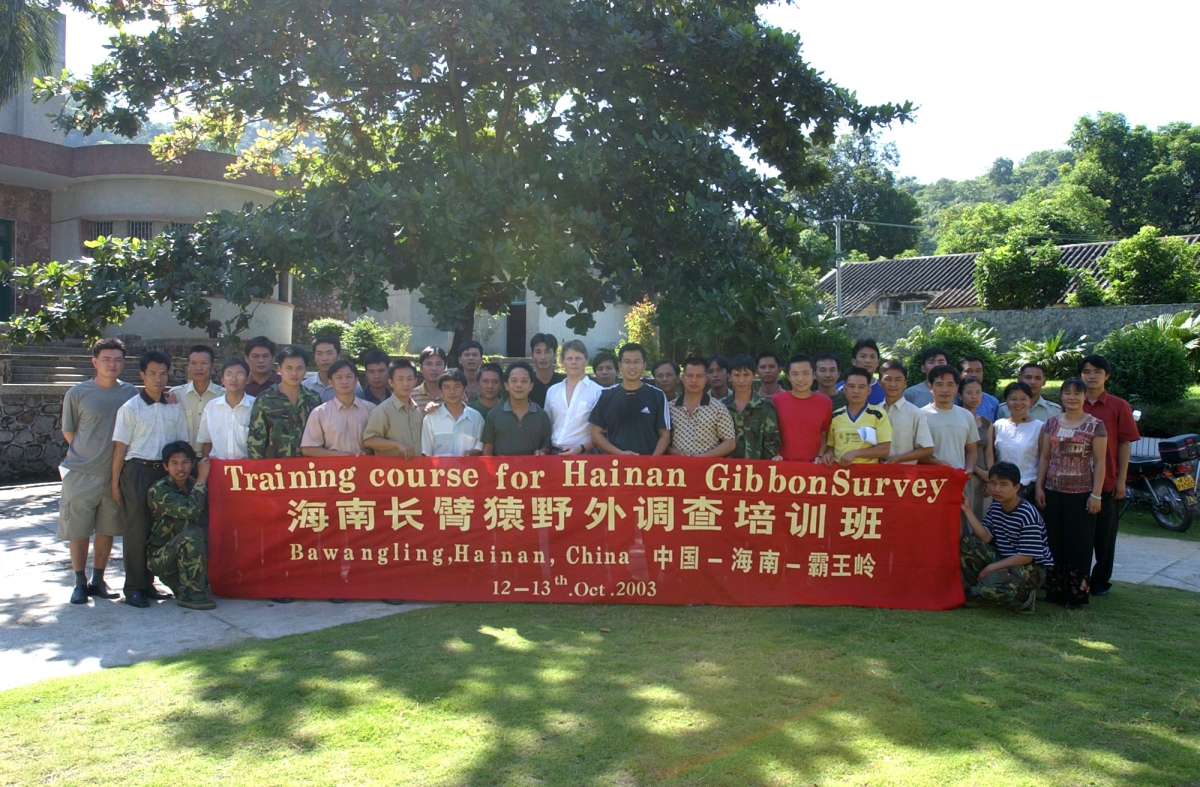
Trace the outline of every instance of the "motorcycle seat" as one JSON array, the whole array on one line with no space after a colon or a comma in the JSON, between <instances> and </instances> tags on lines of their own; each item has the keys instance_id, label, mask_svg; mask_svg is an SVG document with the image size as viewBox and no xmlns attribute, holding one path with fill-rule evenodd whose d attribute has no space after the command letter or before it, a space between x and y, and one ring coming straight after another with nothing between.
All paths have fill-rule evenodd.
<instances>
[{"instance_id":1,"label":"motorcycle seat","mask_svg":"<svg viewBox=\"0 0 1200 787\"><path fill-rule=\"evenodd\" d=\"M1131 455L1129 462L1128 471L1130 475L1143 475L1158 474L1163 468L1163 461L1158 457Z\"/></svg>"}]
</instances>

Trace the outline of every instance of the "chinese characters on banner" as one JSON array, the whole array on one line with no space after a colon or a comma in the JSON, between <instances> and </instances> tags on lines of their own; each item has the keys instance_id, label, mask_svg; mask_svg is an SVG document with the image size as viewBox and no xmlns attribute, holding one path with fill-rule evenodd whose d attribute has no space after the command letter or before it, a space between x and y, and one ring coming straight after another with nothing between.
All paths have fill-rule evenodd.
<instances>
[{"instance_id":1,"label":"chinese characters on banner","mask_svg":"<svg viewBox=\"0 0 1200 787\"><path fill-rule=\"evenodd\" d=\"M828 467L803 463L622 456L423 458L405 462L394 457L368 457L213 462L210 487L209 576L214 592L221 596L486 601L763 605L821 604L946 610L962 603L958 540L964 474L943 467L880 465Z\"/></svg>"}]
</instances>

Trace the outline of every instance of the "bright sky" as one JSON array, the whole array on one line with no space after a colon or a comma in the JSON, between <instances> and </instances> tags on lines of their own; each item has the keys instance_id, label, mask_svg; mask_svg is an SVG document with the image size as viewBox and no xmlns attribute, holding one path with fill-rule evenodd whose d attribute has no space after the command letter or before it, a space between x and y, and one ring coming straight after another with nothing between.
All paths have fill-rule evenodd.
<instances>
[{"instance_id":1,"label":"bright sky","mask_svg":"<svg viewBox=\"0 0 1200 787\"><path fill-rule=\"evenodd\" d=\"M901 173L929 183L939 178L967 179L983 173L1000 155L1018 161L1032 151L1064 146L1077 117L1099 111L1125 112L1131 123L1155 127L1177 120L1200 125L1200 103L1193 101L1197 69L1191 37L1200 25L1200 4L1194 0L1142 0L1136 4L1077 0L1009 0L1005 3L859 0L853 4L796 0L790 5L774 5L763 10L767 22L801 33L805 59L834 82L856 91L864 103L911 101L919 107L916 122L887 132L886 138L898 143ZM104 58L108 33L91 19L64 6L68 19L67 67L79 73Z\"/></svg>"}]
</instances>

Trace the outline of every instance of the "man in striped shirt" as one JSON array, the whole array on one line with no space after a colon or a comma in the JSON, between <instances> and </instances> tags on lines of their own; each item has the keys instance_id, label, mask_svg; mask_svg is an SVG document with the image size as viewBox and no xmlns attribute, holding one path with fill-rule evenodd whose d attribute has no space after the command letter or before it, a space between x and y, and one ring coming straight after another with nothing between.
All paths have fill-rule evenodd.
<instances>
[{"instance_id":1,"label":"man in striped shirt","mask_svg":"<svg viewBox=\"0 0 1200 787\"><path fill-rule=\"evenodd\" d=\"M1042 584L1047 569L1054 565L1048 545L1045 526L1039 513L1029 502L1020 497L1020 471L1013 463L997 462L989 471L989 493L994 500L981 523L974 513L969 503L964 501L962 509L973 532L963 537L960 545L961 563L967 606L977 606L983 600L1009 605L1018 613L1033 615L1037 588Z\"/></svg>"}]
</instances>

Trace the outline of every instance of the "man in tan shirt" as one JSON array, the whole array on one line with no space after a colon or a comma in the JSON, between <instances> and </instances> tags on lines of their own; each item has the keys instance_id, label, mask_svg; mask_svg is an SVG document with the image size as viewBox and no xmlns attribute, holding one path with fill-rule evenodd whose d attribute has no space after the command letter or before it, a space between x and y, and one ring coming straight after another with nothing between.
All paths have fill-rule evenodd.
<instances>
[{"instance_id":1,"label":"man in tan shirt","mask_svg":"<svg viewBox=\"0 0 1200 787\"><path fill-rule=\"evenodd\" d=\"M188 430L189 442L198 455L201 451L202 445L197 437L202 414L207 404L225 394L224 387L211 382L211 376L214 364L214 352L212 348L204 345L197 345L189 348L187 371L189 382L169 389L169 393L174 397L174 401L183 407Z\"/></svg>"},{"instance_id":2,"label":"man in tan shirt","mask_svg":"<svg viewBox=\"0 0 1200 787\"><path fill-rule=\"evenodd\" d=\"M418 357L418 366L421 377L421 383L415 387L411 395L413 400L427 412L430 412L443 402L443 398L438 383L440 376L446 369L446 352L440 348L431 345L425 348ZM436 406L430 408L431 403Z\"/></svg>"},{"instance_id":3,"label":"man in tan shirt","mask_svg":"<svg viewBox=\"0 0 1200 787\"><path fill-rule=\"evenodd\" d=\"M377 455L392 456L402 456L408 460L420 454L422 422L426 413L412 398L412 392L417 383L416 370L410 360L400 359L391 363L389 370L389 381L393 394L370 413L364 435L364 445Z\"/></svg>"},{"instance_id":4,"label":"man in tan shirt","mask_svg":"<svg viewBox=\"0 0 1200 787\"><path fill-rule=\"evenodd\" d=\"M307 421L301 443L301 451L304 456L312 457L361 455L366 452L362 437L370 415L376 406L354 395L358 382L358 371L351 361L338 360L329 367L328 376L334 391L334 398L313 409Z\"/></svg>"}]
</instances>

